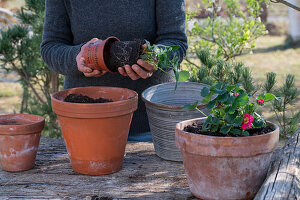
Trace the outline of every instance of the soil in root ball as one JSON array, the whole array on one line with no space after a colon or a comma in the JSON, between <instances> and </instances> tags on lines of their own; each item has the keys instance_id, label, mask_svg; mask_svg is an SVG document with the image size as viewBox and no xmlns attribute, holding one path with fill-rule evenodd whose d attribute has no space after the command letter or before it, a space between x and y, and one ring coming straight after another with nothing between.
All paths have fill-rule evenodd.
<instances>
[{"instance_id":1,"label":"soil in root ball","mask_svg":"<svg viewBox=\"0 0 300 200\"><path fill-rule=\"evenodd\" d=\"M202 124L198 124L194 123L191 125L185 126L183 130L186 132L197 134L210 136L225 137L240 137L238 136L230 133L227 135L222 134L224 133L218 132L211 132L203 131L202 128ZM271 126L265 126L267 127L259 128L246 129L246 131L248 131L250 136L261 135L269 133L275 130L270 127Z\"/></svg>"},{"instance_id":2,"label":"soil in root ball","mask_svg":"<svg viewBox=\"0 0 300 200\"><path fill-rule=\"evenodd\" d=\"M81 94L71 94L67 96L64 100L65 102L76 103L101 103L114 102L110 99L100 98L94 99L87 96L85 96Z\"/></svg>"},{"instance_id":3,"label":"soil in root ball","mask_svg":"<svg viewBox=\"0 0 300 200\"><path fill-rule=\"evenodd\" d=\"M126 65L128 65L132 66L133 64L137 64L137 61L142 53L142 49L141 47L144 41L140 40L137 40L133 41L117 41L112 43L110 47L110 52L104 51L104 56L107 63L108 68L113 72L117 72L118 71L118 67L122 67Z\"/></svg>"}]
</instances>

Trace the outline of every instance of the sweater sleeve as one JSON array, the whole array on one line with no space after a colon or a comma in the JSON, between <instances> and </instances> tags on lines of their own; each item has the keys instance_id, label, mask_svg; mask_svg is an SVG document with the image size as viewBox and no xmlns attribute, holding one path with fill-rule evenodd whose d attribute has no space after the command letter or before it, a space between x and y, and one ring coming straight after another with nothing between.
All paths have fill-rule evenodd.
<instances>
[{"instance_id":1,"label":"sweater sleeve","mask_svg":"<svg viewBox=\"0 0 300 200\"><path fill-rule=\"evenodd\" d=\"M187 41L187 37L185 33L185 0L156 0L156 16L157 30L156 34L157 36L155 42L157 44L162 44L167 46L178 45L181 47L175 52L179 58L180 62L181 62L186 54L188 46Z\"/></svg>"},{"instance_id":2,"label":"sweater sleeve","mask_svg":"<svg viewBox=\"0 0 300 200\"><path fill-rule=\"evenodd\" d=\"M60 74L72 76L82 74L77 68L76 57L80 51L82 44L77 45L73 45L73 37L70 26L70 21L63 0L46 0L45 3L46 8L45 13L45 18L43 30L43 37L41 45L41 55L44 61L50 69Z\"/></svg>"}]
</instances>

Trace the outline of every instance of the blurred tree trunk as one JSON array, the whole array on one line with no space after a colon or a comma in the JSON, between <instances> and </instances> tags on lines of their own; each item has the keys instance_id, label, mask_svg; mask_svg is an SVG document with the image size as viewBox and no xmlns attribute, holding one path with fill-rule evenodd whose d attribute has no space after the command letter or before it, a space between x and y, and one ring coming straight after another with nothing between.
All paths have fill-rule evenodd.
<instances>
[{"instance_id":1,"label":"blurred tree trunk","mask_svg":"<svg viewBox=\"0 0 300 200\"><path fill-rule=\"evenodd\" d=\"M59 74L53 71L51 71L51 94L58 92L59 86Z\"/></svg>"}]
</instances>

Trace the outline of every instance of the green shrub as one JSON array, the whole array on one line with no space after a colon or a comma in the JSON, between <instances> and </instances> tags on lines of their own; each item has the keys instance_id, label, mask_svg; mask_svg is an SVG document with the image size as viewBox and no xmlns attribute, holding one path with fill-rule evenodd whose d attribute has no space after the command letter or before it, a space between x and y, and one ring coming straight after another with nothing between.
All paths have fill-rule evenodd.
<instances>
[{"instance_id":1,"label":"green shrub","mask_svg":"<svg viewBox=\"0 0 300 200\"><path fill-rule=\"evenodd\" d=\"M40 55L40 44L42 40L42 35L44 18L45 2L40 0L25 0L25 6L19 11L17 11L16 16L19 20L19 24L11 26L6 30L0 31L0 58L1 68L8 73L15 72L19 75L19 82L21 83L23 90L22 102L20 112L25 113L37 114L45 117L46 121L44 136L59 137L60 133L56 119L56 118L51 109L50 94L58 90L60 83L57 74L51 71L44 63Z\"/></svg>"}]
</instances>

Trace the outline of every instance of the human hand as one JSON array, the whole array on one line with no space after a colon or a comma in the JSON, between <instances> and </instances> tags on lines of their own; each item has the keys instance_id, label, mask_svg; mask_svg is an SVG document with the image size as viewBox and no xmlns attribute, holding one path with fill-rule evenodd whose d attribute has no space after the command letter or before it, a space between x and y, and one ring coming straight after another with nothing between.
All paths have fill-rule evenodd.
<instances>
[{"instance_id":1,"label":"human hand","mask_svg":"<svg viewBox=\"0 0 300 200\"><path fill-rule=\"evenodd\" d=\"M154 66L153 65L148 63L141 59L140 59L136 62L138 63L131 66L130 65L126 65L123 67L119 67L118 70L121 75L125 76L129 76L132 80L136 80L141 78L145 79L151 77L154 71L156 70ZM142 44L142 49L144 49L146 48L146 44L144 44L143 46Z\"/></svg>"},{"instance_id":2,"label":"human hand","mask_svg":"<svg viewBox=\"0 0 300 200\"><path fill-rule=\"evenodd\" d=\"M81 47L81 51L79 53L76 57L77 66L79 71L84 73L83 74L87 77L99 77L105 74L108 71L102 71L94 69L89 68L91 67L86 66L85 61L83 55L83 53L85 49L89 44L94 42L98 40L98 38L93 38L84 45Z\"/></svg>"}]
</instances>

